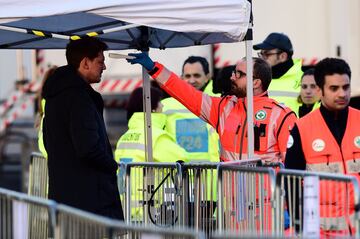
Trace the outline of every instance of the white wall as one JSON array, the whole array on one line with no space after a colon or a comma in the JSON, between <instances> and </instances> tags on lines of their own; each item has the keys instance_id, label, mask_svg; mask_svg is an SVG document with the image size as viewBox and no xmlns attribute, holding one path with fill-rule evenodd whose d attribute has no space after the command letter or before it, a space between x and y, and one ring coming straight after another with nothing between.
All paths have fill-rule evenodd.
<instances>
[{"instance_id":1,"label":"white wall","mask_svg":"<svg viewBox=\"0 0 360 239\"><path fill-rule=\"evenodd\" d=\"M0 50L0 100L2 100L8 96L10 92L14 90L15 86L15 81L19 79L18 72L18 67L16 55L16 50ZM24 73L24 77L30 80L32 76L31 73L31 50L23 50L23 64L22 68Z\"/></svg>"}]
</instances>

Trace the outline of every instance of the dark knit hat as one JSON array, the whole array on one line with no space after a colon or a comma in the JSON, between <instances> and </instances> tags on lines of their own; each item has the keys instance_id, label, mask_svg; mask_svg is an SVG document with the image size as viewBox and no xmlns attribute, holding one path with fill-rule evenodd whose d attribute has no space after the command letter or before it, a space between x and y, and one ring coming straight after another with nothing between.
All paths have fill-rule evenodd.
<instances>
[{"instance_id":1,"label":"dark knit hat","mask_svg":"<svg viewBox=\"0 0 360 239\"><path fill-rule=\"evenodd\" d=\"M131 94L128 101L126 109L127 109L127 119L129 120L133 113L138 112L143 112L143 89L144 88L140 87L134 90ZM158 105L162 98L162 93L159 89L152 87L150 88L151 100L151 110L155 110L158 106Z\"/></svg>"}]
</instances>

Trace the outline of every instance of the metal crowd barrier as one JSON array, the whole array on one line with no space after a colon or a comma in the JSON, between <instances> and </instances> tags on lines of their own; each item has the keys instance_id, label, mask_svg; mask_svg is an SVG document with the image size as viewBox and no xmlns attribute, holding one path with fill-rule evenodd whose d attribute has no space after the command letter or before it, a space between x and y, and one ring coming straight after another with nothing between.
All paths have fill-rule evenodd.
<instances>
[{"instance_id":1,"label":"metal crowd barrier","mask_svg":"<svg viewBox=\"0 0 360 239\"><path fill-rule=\"evenodd\" d=\"M208 236L217 229L216 215L217 201L217 168L219 163L204 162L194 163L174 163L120 163L120 169L118 176L119 189L124 207L126 221L129 223L144 224L151 224L162 227L194 227L198 230L205 231ZM259 164L260 160L243 160L229 163L231 165L241 165L247 167L254 167Z\"/></svg>"},{"instance_id":2,"label":"metal crowd barrier","mask_svg":"<svg viewBox=\"0 0 360 239\"><path fill-rule=\"evenodd\" d=\"M43 198L47 198L48 196L48 176L47 159L40 153L33 152L31 155L30 159L29 174L28 195L37 196Z\"/></svg>"},{"instance_id":3,"label":"metal crowd barrier","mask_svg":"<svg viewBox=\"0 0 360 239\"><path fill-rule=\"evenodd\" d=\"M216 217L217 195L217 171L218 163L204 162L194 163L187 163L182 165L182 179L181 205L183 216L183 221L181 221L181 225L189 226L204 231L207 235L216 230Z\"/></svg>"},{"instance_id":4,"label":"metal crowd barrier","mask_svg":"<svg viewBox=\"0 0 360 239\"><path fill-rule=\"evenodd\" d=\"M55 225L55 218L49 215L55 215L52 209L54 205L53 201L31 196L6 189L0 188L0 238L27 238L31 239L34 238L38 239L47 238L53 238L54 234L54 228L50 225Z\"/></svg>"},{"instance_id":5,"label":"metal crowd barrier","mask_svg":"<svg viewBox=\"0 0 360 239\"><path fill-rule=\"evenodd\" d=\"M126 195L122 195L124 207L126 221L129 223L142 224L146 225L151 224L161 227L179 226L183 215L179 206L181 181L181 169L180 164L176 163L128 163L125 165L121 165L119 174L120 179L118 181L120 185L120 192ZM121 170L126 170L123 174Z\"/></svg>"},{"instance_id":6,"label":"metal crowd barrier","mask_svg":"<svg viewBox=\"0 0 360 239\"><path fill-rule=\"evenodd\" d=\"M259 164L260 160L256 159L251 160L244 160L225 163L197 162L196 161L188 163L182 164L182 171L183 175L182 188L181 207L184 214L182 225L194 227L198 230L201 230L205 232L207 236L211 236L217 229L217 218L216 214L218 197L218 168L220 164L224 164L234 166L255 167Z\"/></svg>"},{"instance_id":7,"label":"metal crowd barrier","mask_svg":"<svg viewBox=\"0 0 360 239\"><path fill-rule=\"evenodd\" d=\"M60 205L57 207L58 219L58 223L55 232L55 238L59 239L98 238L141 238L146 237L150 238L193 239L205 239L203 232L196 232L193 230L188 228L184 230L175 229L169 230L152 226L145 227L143 226L125 224L122 222L79 210L64 205Z\"/></svg>"},{"instance_id":8,"label":"metal crowd barrier","mask_svg":"<svg viewBox=\"0 0 360 239\"><path fill-rule=\"evenodd\" d=\"M285 233L286 235L310 237L318 237L322 236L329 237L347 236L356 237L360 235L359 228L360 216L359 212L360 208L360 203L359 199L360 193L358 181L355 177L337 174L282 169L277 173L276 184L276 209L276 217L278 221L276 231L279 236L284 235L284 210L288 210L290 218L290 224ZM283 207L287 204L287 209Z\"/></svg>"},{"instance_id":9,"label":"metal crowd barrier","mask_svg":"<svg viewBox=\"0 0 360 239\"><path fill-rule=\"evenodd\" d=\"M141 238L146 237L150 238L193 239L205 239L203 232L197 232L188 228L180 230L176 229L168 230L160 228L148 227L131 225L127 225L120 221L111 219L67 206L59 204L53 201L32 196L0 188L0 238L18 238L39 239L52 238L56 239L101 238L107 238L111 239L120 238ZM34 213L36 214L31 214L31 208Z\"/></svg>"},{"instance_id":10,"label":"metal crowd barrier","mask_svg":"<svg viewBox=\"0 0 360 239\"><path fill-rule=\"evenodd\" d=\"M220 164L218 170L218 231L219 233L230 232L240 235L249 235L254 234L258 236L266 236L274 234L275 230L275 210L274 206L275 202L275 170L269 167L265 168L234 166L236 165Z\"/></svg>"}]
</instances>

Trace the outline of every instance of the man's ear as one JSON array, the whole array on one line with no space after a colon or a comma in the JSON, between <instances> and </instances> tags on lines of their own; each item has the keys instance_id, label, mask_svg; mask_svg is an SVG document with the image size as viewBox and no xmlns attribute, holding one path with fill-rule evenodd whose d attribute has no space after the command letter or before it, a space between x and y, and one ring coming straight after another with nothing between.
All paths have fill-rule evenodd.
<instances>
[{"instance_id":1,"label":"man's ear","mask_svg":"<svg viewBox=\"0 0 360 239\"><path fill-rule=\"evenodd\" d=\"M79 65L79 68L82 70L88 70L89 68L89 59L86 57L84 57L81 61Z\"/></svg>"},{"instance_id":2,"label":"man's ear","mask_svg":"<svg viewBox=\"0 0 360 239\"><path fill-rule=\"evenodd\" d=\"M211 76L210 71L207 75L206 73L207 83L211 78Z\"/></svg>"},{"instance_id":3,"label":"man's ear","mask_svg":"<svg viewBox=\"0 0 360 239\"><path fill-rule=\"evenodd\" d=\"M279 55L280 60L281 62L285 62L288 58L288 53L286 52L281 52Z\"/></svg>"},{"instance_id":4,"label":"man's ear","mask_svg":"<svg viewBox=\"0 0 360 239\"><path fill-rule=\"evenodd\" d=\"M255 78L253 81L253 89L263 88L262 87L262 82L259 78Z\"/></svg>"}]
</instances>

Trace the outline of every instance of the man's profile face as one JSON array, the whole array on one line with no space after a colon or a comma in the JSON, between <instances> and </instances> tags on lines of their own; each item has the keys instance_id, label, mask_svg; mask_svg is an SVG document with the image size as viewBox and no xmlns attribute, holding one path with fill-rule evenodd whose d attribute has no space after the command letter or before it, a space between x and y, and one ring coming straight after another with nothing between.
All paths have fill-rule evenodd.
<instances>
[{"instance_id":1,"label":"man's profile face","mask_svg":"<svg viewBox=\"0 0 360 239\"><path fill-rule=\"evenodd\" d=\"M246 62L243 60L236 65L235 70L234 70L230 79L231 79L231 93L235 95L240 98L242 98L246 97L246 86L247 82L246 73L247 68L246 67Z\"/></svg>"},{"instance_id":2,"label":"man's profile face","mask_svg":"<svg viewBox=\"0 0 360 239\"><path fill-rule=\"evenodd\" d=\"M325 75L325 83L322 90L322 95L321 100L322 104L326 108L331 111L338 111L343 109L347 107L349 103L350 99L350 90L351 92L350 83L350 77L346 74L335 74L331 75Z\"/></svg>"},{"instance_id":3,"label":"man's profile face","mask_svg":"<svg viewBox=\"0 0 360 239\"><path fill-rule=\"evenodd\" d=\"M202 89L209 80L210 76L209 74L205 74L204 70L201 64L202 63L196 62L194 63L186 63L183 68L182 80L183 79L184 80L193 86L197 89Z\"/></svg>"},{"instance_id":4,"label":"man's profile face","mask_svg":"<svg viewBox=\"0 0 360 239\"><path fill-rule=\"evenodd\" d=\"M104 52L99 52L98 56L92 60L88 59L87 64L88 62L88 68L86 76L86 81L90 84L95 83L99 83L101 80L102 73L106 68L104 61L105 59L103 53Z\"/></svg>"}]
</instances>

